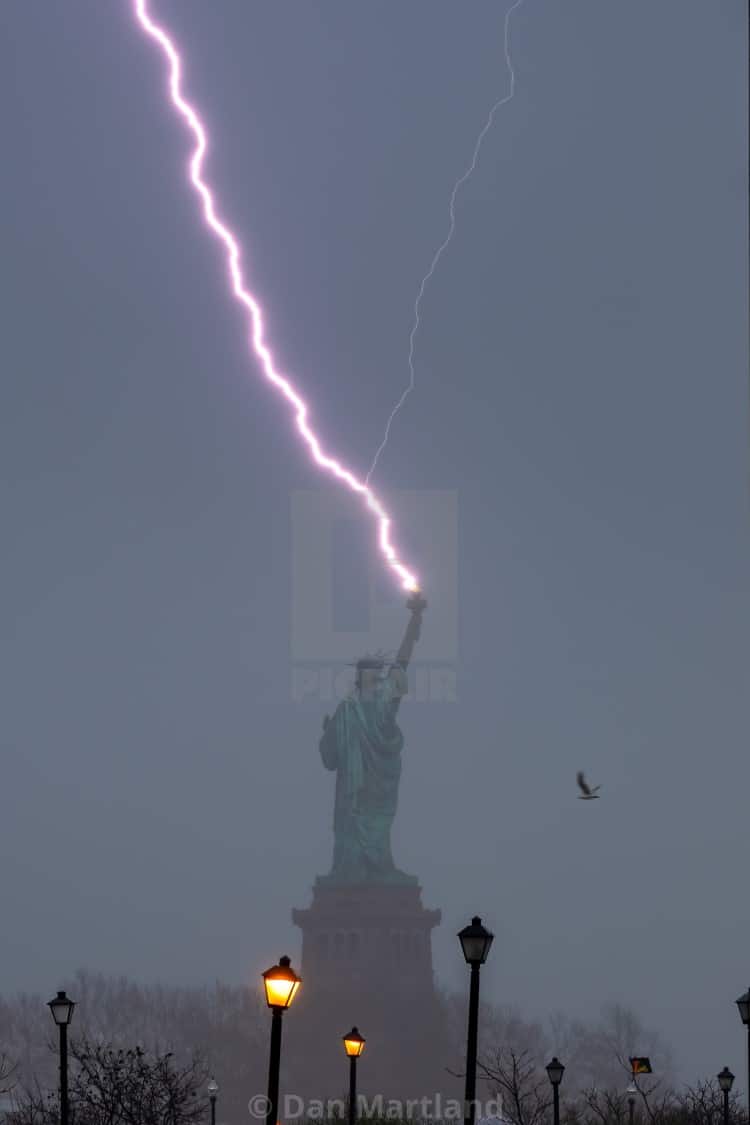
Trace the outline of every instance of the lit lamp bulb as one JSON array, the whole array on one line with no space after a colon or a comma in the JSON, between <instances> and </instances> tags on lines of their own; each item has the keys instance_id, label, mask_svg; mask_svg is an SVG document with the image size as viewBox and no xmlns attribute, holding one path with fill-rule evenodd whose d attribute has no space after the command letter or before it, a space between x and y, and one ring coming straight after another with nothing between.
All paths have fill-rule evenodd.
<instances>
[{"instance_id":1,"label":"lit lamp bulb","mask_svg":"<svg viewBox=\"0 0 750 1125\"><path fill-rule=\"evenodd\" d=\"M284 1010L289 1008L300 986L301 979L291 967L289 956L281 956L278 965L274 966L263 973L263 978L267 1004L271 1009Z\"/></svg>"},{"instance_id":2,"label":"lit lamp bulb","mask_svg":"<svg viewBox=\"0 0 750 1125\"><path fill-rule=\"evenodd\" d=\"M342 1038L347 1056L351 1058L358 1058L363 1052L366 1040L360 1035L356 1026L347 1034Z\"/></svg>"}]
</instances>

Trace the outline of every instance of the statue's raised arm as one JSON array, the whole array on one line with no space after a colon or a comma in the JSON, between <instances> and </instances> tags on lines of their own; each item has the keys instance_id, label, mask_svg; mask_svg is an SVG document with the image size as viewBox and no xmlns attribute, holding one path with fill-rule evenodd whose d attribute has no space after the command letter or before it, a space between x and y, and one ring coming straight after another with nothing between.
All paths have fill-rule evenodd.
<instances>
[{"instance_id":1,"label":"statue's raised arm","mask_svg":"<svg viewBox=\"0 0 750 1125\"><path fill-rule=\"evenodd\" d=\"M396 664L400 665L402 669L406 669L411 659L414 647L420 636L422 617L423 612L427 605L426 599L417 591L407 601L407 607L411 612L411 616L406 628L405 633L396 657Z\"/></svg>"}]
</instances>

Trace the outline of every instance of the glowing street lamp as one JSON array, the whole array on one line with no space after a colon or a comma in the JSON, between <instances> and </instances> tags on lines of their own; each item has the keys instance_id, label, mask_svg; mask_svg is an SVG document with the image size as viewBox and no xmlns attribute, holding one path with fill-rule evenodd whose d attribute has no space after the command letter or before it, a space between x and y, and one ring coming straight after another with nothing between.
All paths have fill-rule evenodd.
<instances>
[{"instance_id":1,"label":"glowing street lamp","mask_svg":"<svg viewBox=\"0 0 750 1125\"><path fill-rule=\"evenodd\" d=\"M350 1032L343 1037L344 1048L350 1062L349 1100L348 1109L348 1125L355 1125L356 1119L357 1097L356 1068L358 1058L362 1055L366 1042L355 1025Z\"/></svg>"},{"instance_id":2,"label":"glowing street lamp","mask_svg":"<svg viewBox=\"0 0 750 1125\"><path fill-rule=\"evenodd\" d=\"M262 973L267 1004L272 1009L272 1020L267 1101L266 1125L277 1125L278 1119L279 1085L282 1021L283 1012L289 1008L299 989L301 979L291 967L289 956L282 956L277 965Z\"/></svg>"},{"instance_id":3,"label":"glowing street lamp","mask_svg":"<svg viewBox=\"0 0 750 1125\"><path fill-rule=\"evenodd\" d=\"M474 916L470 925L463 928L458 935L464 957L471 970L465 1088L464 1125L474 1125L475 1113L478 1023L479 1001L479 974L481 965L485 963L494 938L493 934L484 927L479 916Z\"/></svg>"},{"instance_id":4,"label":"glowing street lamp","mask_svg":"<svg viewBox=\"0 0 750 1125\"><path fill-rule=\"evenodd\" d=\"M275 1011L283 1011L289 1008L299 988L302 979L291 968L289 956L281 956L278 965L274 966L263 973L264 987L268 1006Z\"/></svg>"},{"instance_id":5,"label":"glowing street lamp","mask_svg":"<svg viewBox=\"0 0 750 1125\"><path fill-rule=\"evenodd\" d=\"M67 1029L72 1019L75 1003L68 998L65 991L58 991L56 997L48 1003L54 1022L59 1028L59 1064L60 1086L60 1125L68 1125L68 1065L67 1042Z\"/></svg>"}]
</instances>

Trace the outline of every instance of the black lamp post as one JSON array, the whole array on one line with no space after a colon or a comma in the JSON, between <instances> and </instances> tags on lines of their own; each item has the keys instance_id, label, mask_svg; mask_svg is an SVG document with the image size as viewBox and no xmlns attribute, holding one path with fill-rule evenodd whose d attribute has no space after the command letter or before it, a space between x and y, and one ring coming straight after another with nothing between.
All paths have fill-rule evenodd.
<instances>
[{"instance_id":1,"label":"black lamp post","mask_svg":"<svg viewBox=\"0 0 750 1125\"><path fill-rule=\"evenodd\" d=\"M343 1037L344 1048L350 1061L348 1114L348 1125L355 1125L357 1114L357 1088L356 1073L357 1061L363 1052L365 1045L365 1040L360 1034L355 1025L350 1032Z\"/></svg>"},{"instance_id":2,"label":"black lamp post","mask_svg":"<svg viewBox=\"0 0 750 1125\"><path fill-rule=\"evenodd\" d=\"M717 1076L718 1082L723 1095L723 1125L729 1125L729 1095L733 1085L735 1075L725 1066Z\"/></svg>"},{"instance_id":3,"label":"black lamp post","mask_svg":"<svg viewBox=\"0 0 750 1125\"><path fill-rule=\"evenodd\" d=\"M210 1099L211 1121L211 1125L216 1125L216 1103L219 1090L219 1086L214 1077L212 1077L208 1083L207 1090Z\"/></svg>"},{"instance_id":4,"label":"black lamp post","mask_svg":"<svg viewBox=\"0 0 750 1125\"><path fill-rule=\"evenodd\" d=\"M302 979L292 970L289 957L283 955L277 964L262 974L267 1002L272 1011L272 1021L269 1066L266 1125L277 1125L278 1115L282 1020L283 1012L288 1009L299 988Z\"/></svg>"},{"instance_id":5,"label":"black lamp post","mask_svg":"<svg viewBox=\"0 0 750 1125\"><path fill-rule=\"evenodd\" d=\"M750 989L738 998L736 1002L743 1025L745 1025L747 1029L748 1079L748 1103L750 1107Z\"/></svg>"},{"instance_id":6,"label":"black lamp post","mask_svg":"<svg viewBox=\"0 0 750 1125\"><path fill-rule=\"evenodd\" d=\"M627 1088L628 1118L629 1125L633 1125L635 1104L636 1100L637 1089L632 1082Z\"/></svg>"},{"instance_id":7,"label":"black lamp post","mask_svg":"<svg viewBox=\"0 0 750 1125\"><path fill-rule=\"evenodd\" d=\"M553 1125L559 1125L560 1121L559 1098L559 1087L562 1080L565 1067L555 1055L547 1065L546 1069L550 1082L553 1088Z\"/></svg>"},{"instance_id":8,"label":"black lamp post","mask_svg":"<svg viewBox=\"0 0 750 1125\"><path fill-rule=\"evenodd\" d=\"M479 980L480 966L485 963L494 938L493 934L484 927L479 916L474 916L470 925L461 930L458 935L465 959L471 970L466 1068L464 1117L465 1125L474 1125L475 1114L478 1021L479 1001Z\"/></svg>"},{"instance_id":9,"label":"black lamp post","mask_svg":"<svg viewBox=\"0 0 750 1125\"><path fill-rule=\"evenodd\" d=\"M48 1003L54 1020L59 1028L59 1062L60 1084L60 1125L68 1125L68 1068L67 1045L67 1029L72 1019L75 1002L68 998L65 991L58 991L56 997Z\"/></svg>"}]
</instances>

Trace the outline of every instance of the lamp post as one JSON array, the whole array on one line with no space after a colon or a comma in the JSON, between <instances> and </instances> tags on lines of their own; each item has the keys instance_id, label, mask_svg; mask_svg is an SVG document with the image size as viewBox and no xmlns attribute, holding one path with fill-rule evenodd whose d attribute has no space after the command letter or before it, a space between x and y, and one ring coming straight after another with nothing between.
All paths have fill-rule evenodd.
<instances>
[{"instance_id":1,"label":"lamp post","mask_svg":"<svg viewBox=\"0 0 750 1125\"><path fill-rule=\"evenodd\" d=\"M350 1032L343 1037L344 1048L350 1061L348 1114L348 1125L355 1125L357 1114L357 1092L356 1071L357 1061L363 1052L365 1045L365 1040L360 1034L355 1025Z\"/></svg>"},{"instance_id":2,"label":"lamp post","mask_svg":"<svg viewBox=\"0 0 750 1125\"><path fill-rule=\"evenodd\" d=\"M725 1066L717 1076L718 1082L723 1095L723 1125L729 1125L729 1095L733 1085L735 1075Z\"/></svg>"},{"instance_id":3,"label":"lamp post","mask_svg":"<svg viewBox=\"0 0 750 1125\"><path fill-rule=\"evenodd\" d=\"M279 1079L281 1048L282 1016L284 1011L289 1008L299 988L302 979L292 970L289 956L281 956L278 965L272 967L262 974L267 1003L272 1011L272 1020L267 1101L266 1125L278 1125Z\"/></svg>"},{"instance_id":4,"label":"lamp post","mask_svg":"<svg viewBox=\"0 0 750 1125\"><path fill-rule=\"evenodd\" d=\"M736 1002L743 1025L747 1027L747 1067L748 1089L747 1093L748 1097L748 1104L750 1108L750 988L743 995L738 998Z\"/></svg>"},{"instance_id":5,"label":"lamp post","mask_svg":"<svg viewBox=\"0 0 750 1125\"><path fill-rule=\"evenodd\" d=\"M559 1087L563 1077L565 1067L555 1055L547 1065L546 1069L550 1082L553 1088L553 1125L560 1125L559 1094Z\"/></svg>"},{"instance_id":6,"label":"lamp post","mask_svg":"<svg viewBox=\"0 0 750 1125\"><path fill-rule=\"evenodd\" d=\"M207 1090L210 1099L211 1121L211 1125L216 1125L216 1101L219 1090L219 1086L214 1077L212 1077L208 1083Z\"/></svg>"},{"instance_id":7,"label":"lamp post","mask_svg":"<svg viewBox=\"0 0 750 1125\"><path fill-rule=\"evenodd\" d=\"M628 1119L629 1125L633 1125L635 1104L636 1100L637 1088L632 1082L628 1087L626 1092L627 1096L628 1110Z\"/></svg>"},{"instance_id":8,"label":"lamp post","mask_svg":"<svg viewBox=\"0 0 750 1125\"><path fill-rule=\"evenodd\" d=\"M59 1028L59 1062L60 1084L60 1125L68 1125L68 1068L67 1045L67 1029L72 1019L75 1002L68 998L65 991L58 991L56 997L47 1003L55 1023Z\"/></svg>"},{"instance_id":9,"label":"lamp post","mask_svg":"<svg viewBox=\"0 0 750 1125\"><path fill-rule=\"evenodd\" d=\"M471 970L466 1067L464 1117L465 1125L474 1125L475 1115L477 1049L479 999L479 980L480 966L485 963L494 938L493 934L484 927L479 916L474 916L470 924L462 929L458 935L464 957Z\"/></svg>"}]
</instances>

